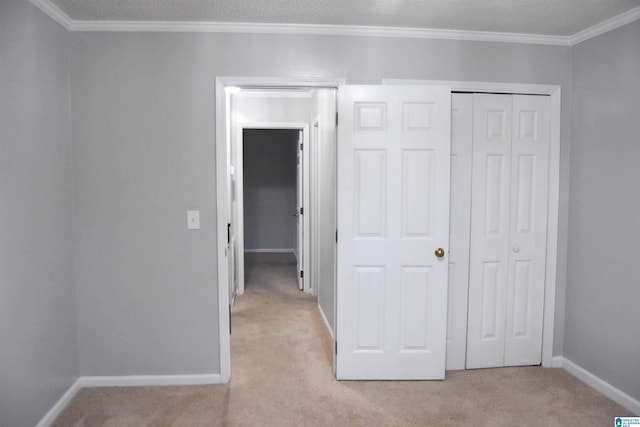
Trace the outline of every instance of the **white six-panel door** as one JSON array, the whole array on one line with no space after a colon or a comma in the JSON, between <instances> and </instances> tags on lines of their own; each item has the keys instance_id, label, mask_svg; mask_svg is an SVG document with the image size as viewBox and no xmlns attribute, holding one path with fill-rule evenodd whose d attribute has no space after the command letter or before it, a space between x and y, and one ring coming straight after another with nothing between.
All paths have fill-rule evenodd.
<instances>
[{"instance_id":1,"label":"white six-panel door","mask_svg":"<svg viewBox=\"0 0 640 427\"><path fill-rule=\"evenodd\" d=\"M549 116L549 98L542 96L475 94L474 99L473 126L473 184L470 247L469 297L466 368L540 364L541 359L542 329L544 298L548 180Z\"/></svg>"},{"instance_id":2,"label":"white six-panel door","mask_svg":"<svg viewBox=\"0 0 640 427\"><path fill-rule=\"evenodd\" d=\"M344 86L339 89L338 170L337 360L336 373L337 379L444 379L445 365L448 257L450 164L450 89L445 87ZM440 246L446 254L439 259L434 252Z\"/></svg>"}]
</instances>

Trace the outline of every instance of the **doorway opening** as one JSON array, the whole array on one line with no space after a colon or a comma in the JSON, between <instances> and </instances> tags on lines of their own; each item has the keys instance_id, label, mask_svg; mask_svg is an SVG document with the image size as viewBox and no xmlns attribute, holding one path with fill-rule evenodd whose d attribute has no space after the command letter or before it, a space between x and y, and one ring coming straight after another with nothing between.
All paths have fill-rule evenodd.
<instances>
[{"instance_id":1,"label":"doorway opening","mask_svg":"<svg viewBox=\"0 0 640 427\"><path fill-rule=\"evenodd\" d=\"M289 252L295 256L297 267L297 280L299 289L312 294L311 279L304 279L304 270L309 268L309 256L312 250L310 228L310 213L316 208L309 202L309 186L311 179L308 165L310 156L303 151L305 141L309 140L309 127L308 123L260 122L237 123L231 135L231 160L230 225L229 229L231 258L235 259L229 274L232 285L230 292L231 303L245 291L245 253ZM240 115L244 110L241 103L236 112ZM266 102L267 107L272 103Z\"/></svg>"},{"instance_id":2,"label":"doorway opening","mask_svg":"<svg viewBox=\"0 0 640 427\"><path fill-rule=\"evenodd\" d=\"M242 295L255 277L247 276L254 273L265 276L265 264L271 263L271 272L279 271L289 280L289 270L294 272L300 297L313 299L332 340L333 335L335 288L335 240L321 237L335 235L335 117L336 101L334 85L291 85L260 87L240 83L232 88L218 87L225 99L218 98L218 138L223 138L224 146L217 145L218 190L219 211L218 232L226 237L226 241L219 240L219 281L225 283L226 295L221 294L220 309L229 314L220 322L230 329L238 309L232 307L237 296ZM221 368L223 382L230 374L230 342L221 334ZM220 254L226 261L220 264ZM281 270L286 263L287 273ZM225 191L219 191L223 182Z\"/></svg>"},{"instance_id":3,"label":"doorway opening","mask_svg":"<svg viewBox=\"0 0 640 427\"><path fill-rule=\"evenodd\" d=\"M252 281L248 273L254 271L254 265L249 266L248 257L251 261L268 260L270 256L261 256L257 254L286 254L271 258L284 260L289 259L295 260L295 273L300 291L304 288L299 272L303 272L304 243L305 238L303 221L304 175L301 170L304 164L301 158L300 144L303 137L303 129L256 129L244 128L242 132L242 152L243 160L238 170L242 183L237 189L242 191L238 198L242 205L241 217L243 236L242 242L244 249L240 254L244 258L242 294Z\"/></svg>"}]
</instances>

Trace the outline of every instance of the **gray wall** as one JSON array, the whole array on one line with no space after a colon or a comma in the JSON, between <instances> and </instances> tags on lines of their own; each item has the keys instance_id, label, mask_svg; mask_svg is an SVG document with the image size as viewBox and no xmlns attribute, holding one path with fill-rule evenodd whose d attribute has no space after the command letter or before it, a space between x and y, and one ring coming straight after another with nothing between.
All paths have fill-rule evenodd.
<instances>
[{"instance_id":1,"label":"gray wall","mask_svg":"<svg viewBox=\"0 0 640 427\"><path fill-rule=\"evenodd\" d=\"M319 249L318 260L317 291L318 305L325 317L333 335L335 331L335 291L336 257L335 231L337 227L336 220L336 166L336 134L335 119L336 103L335 90L318 90L314 97L315 110L312 119L318 118L318 148L317 152L318 164L318 209L317 213Z\"/></svg>"},{"instance_id":2,"label":"gray wall","mask_svg":"<svg viewBox=\"0 0 640 427\"><path fill-rule=\"evenodd\" d=\"M73 269L72 232L72 177L69 98L68 33L28 1L20 0L1 0L0 5L0 292L0 425L14 427L35 425L73 383L78 375L78 354Z\"/></svg>"},{"instance_id":3,"label":"gray wall","mask_svg":"<svg viewBox=\"0 0 640 427\"><path fill-rule=\"evenodd\" d=\"M215 233L215 175L214 90L215 76L307 76L345 77L348 83L380 83L382 78L414 78L562 84L563 91L562 162L557 324L562 326L567 224L569 124L570 110L571 48L503 43L357 37L166 33L94 33L71 33L71 75L75 169L77 297L81 374L88 375L166 374L219 372ZM185 210L192 208L201 209L202 230L185 230ZM558 349L564 337L556 333Z\"/></svg>"},{"instance_id":4,"label":"gray wall","mask_svg":"<svg viewBox=\"0 0 640 427\"><path fill-rule=\"evenodd\" d=\"M640 253L640 60L640 20L575 46L573 50L573 113L572 117L571 180L568 274L566 307L565 356L576 363L635 398L640 399L640 279L637 266Z\"/></svg>"},{"instance_id":5,"label":"gray wall","mask_svg":"<svg viewBox=\"0 0 640 427\"><path fill-rule=\"evenodd\" d=\"M80 34L71 34L71 65L75 190L75 241L80 375L194 374L219 372L218 350L215 215L214 75L204 46L192 40L163 34ZM186 230L187 209L200 209L201 230Z\"/></svg>"},{"instance_id":6,"label":"gray wall","mask_svg":"<svg viewBox=\"0 0 640 427\"><path fill-rule=\"evenodd\" d=\"M298 130L265 130L249 129L244 131L244 234L245 250L258 249L292 249L296 247L296 218L292 216L296 209L296 169L298 134Z\"/></svg>"}]
</instances>

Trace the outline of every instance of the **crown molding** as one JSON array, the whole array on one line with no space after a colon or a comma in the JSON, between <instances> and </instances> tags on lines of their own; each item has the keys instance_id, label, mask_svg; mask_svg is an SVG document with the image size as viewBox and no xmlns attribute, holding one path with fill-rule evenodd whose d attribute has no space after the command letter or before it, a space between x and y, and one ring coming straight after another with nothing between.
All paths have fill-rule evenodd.
<instances>
[{"instance_id":1,"label":"crown molding","mask_svg":"<svg viewBox=\"0 0 640 427\"><path fill-rule=\"evenodd\" d=\"M32 4L36 6L55 21L68 30L72 30L74 22L69 16L50 0L30 0Z\"/></svg>"},{"instance_id":2,"label":"crown molding","mask_svg":"<svg viewBox=\"0 0 640 427\"><path fill-rule=\"evenodd\" d=\"M97 21L75 20L70 17L50 0L29 0L36 6L69 31L137 32L192 32L301 35L347 36L457 40L568 46L572 46L632 22L640 18L640 6L581 31L571 36L565 36L479 31L397 27L297 24L208 22L154 21Z\"/></svg>"},{"instance_id":3,"label":"crown molding","mask_svg":"<svg viewBox=\"0 0 640 427\"><path fill-rule=\"evenodd\" d=\"M107 31L170 32L200 32L223 33L269 34L376 37L461 40L554 45L569 46L569 38L564 36L556 36L529 34L437 29L367 26L327 25L311 24L277 24L265 23L191 22L145 21L73 21L71 31Z\"/></svg>"},{"instance_id":4,"label":"crown molding","mask_svg":"<svg viewBox=\"0 0 640 427\"><path fill-rule=\"evenodd\" d=\"M570 45L572 46L610 31L640 19L640 6L639 6L628 11L590 27L573 35L569 39Z\"/></svg>"}]
</instances>

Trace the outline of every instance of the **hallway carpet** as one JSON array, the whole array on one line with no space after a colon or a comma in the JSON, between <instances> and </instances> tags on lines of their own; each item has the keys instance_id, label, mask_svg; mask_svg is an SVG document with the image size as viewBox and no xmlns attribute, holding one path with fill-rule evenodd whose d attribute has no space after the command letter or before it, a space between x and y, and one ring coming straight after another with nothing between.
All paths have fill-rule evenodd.
<instances>
[{"instance_id":1,"label":"hallway carpet","mask_svg":"<svg viewBox=\"0 0 640 427\"><path fill-rule=\"evenodd\" d=\"M454 425L495 426L613 426L613 417L632 414L562 370L536 367L508 368L447 372L446 381L358 382L337 382L333 376L331 343L313 297L297 290L295 262L291 254L248 254L246 258L246 293L238 297L232 312L232 379L229 385L107 388L82 389L56 421L55 426L347 426L431 426Z\"/></svg>"}]
</instances>

